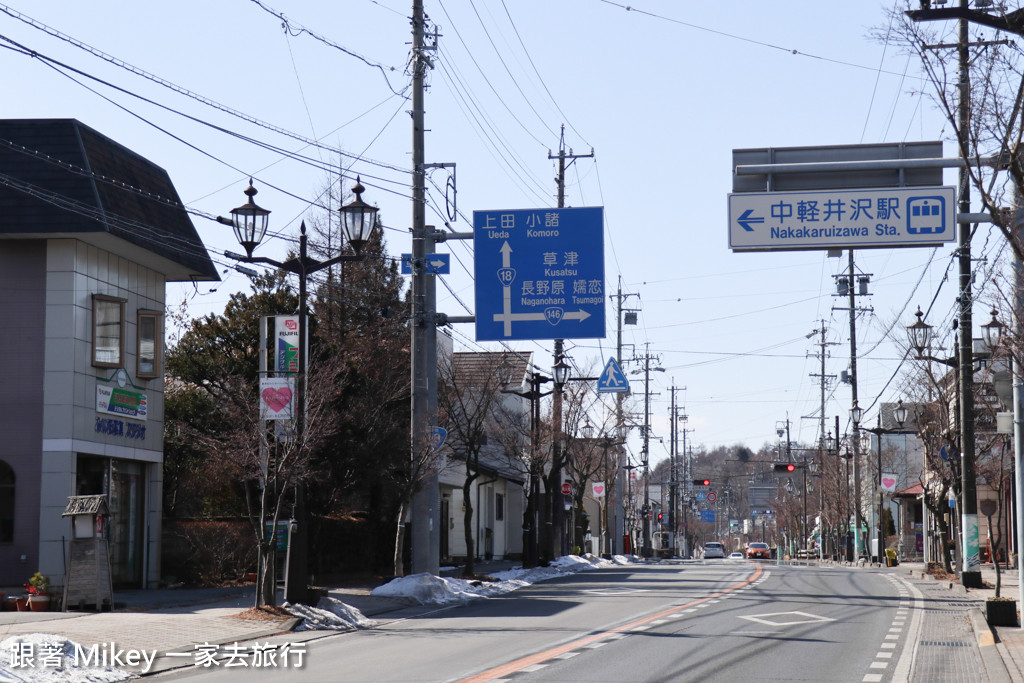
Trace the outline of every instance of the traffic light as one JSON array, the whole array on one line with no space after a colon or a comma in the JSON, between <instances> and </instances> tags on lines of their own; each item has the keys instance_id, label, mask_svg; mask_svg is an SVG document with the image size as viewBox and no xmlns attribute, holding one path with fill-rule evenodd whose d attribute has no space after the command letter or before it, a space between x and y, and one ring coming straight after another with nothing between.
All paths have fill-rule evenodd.
<instances>
[{"instance_id":1,"label":"traffic light","mask_svg":"<svg viewBox=\"0 0 1024 683\"><path fill-rule=\"evenodd\" d=\"M774 471L777 473L793 473L798 467L793 463L779 463L774 465Z\"/></svg>"},{"instance_id":2,"label":"traffic light","mask_svg":"<svg viewBox=\"0 0 1024 683\"><path fill-rule=\"evenodd\" d=\"M662 523L663 519L663 513L659 512L657 518L659 523Z\"/></svg>"},{"instance_id":3,"label":"traffic light","mask_svg":"<svg viewBox=\"0 0 1024 683\"><path fill-rule=\"evenodd\" d=\"M710 486L710 479L694 479L692 481L693 485L698 486L703 486L705 487Z\"/></svg>"}]
</instances>

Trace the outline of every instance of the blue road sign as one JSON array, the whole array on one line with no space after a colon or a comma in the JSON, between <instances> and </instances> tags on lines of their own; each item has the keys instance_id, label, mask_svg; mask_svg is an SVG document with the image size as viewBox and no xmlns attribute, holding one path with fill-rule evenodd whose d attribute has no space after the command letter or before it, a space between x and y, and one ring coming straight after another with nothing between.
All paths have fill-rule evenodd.
<instances>
[{"instance_id":1,"label":"blue road sign","mask_svg":"<svg viewBox=\"0 0 1024 683\"><path fill-rule=\"evenodd\" d=\"M474 211L475 248L476 336L477 341L523 340L567 338L601 338L605 336L605 297L602 207Z\"/></svg>"},{"instance_id":2,"label":"blue road sign","mask_svg":"<svg viewBox=\"0 0 1024 683\"><path fill-rule=\"evenodd\" d=\"M450 274L450 254L446 253L435 253L433 254L427 254L425 258L425 267L424 272L431 274ZM412 274L412 254L404 252L401 256L401 274Z\"/></svg>"},{"instance_id":3,"label":"blue road sign","mask_svg":"<svg viewBox=\"0 0 1024 683\"><path fill-rule=\"evenodd\" d=\"M706 500L707 496L705 492L703 491L698 491L696 495L696 500L702 502Z\"/></svg>"},{"instance_id":4,"label":"blue road sign","mask_svg":"<svg viewBox=\"0 0 1024 683\"><path fill-rule=\"evenodd\" d=\"M447 434L447 430L438 426L431 426L430 442L431 450L435 452L439 451L446 439Z\"/></svg>"},{"instance_id":5,"label":"blue road sign","mask_svg":"<svg viewBox=\"0 0 1024 683\"><path fill-rule=\"evenodd\" d=\"M955 187L916 187L912 188L875 188L789 192L739 193L729 195L729 246L734 251L751 251L932 246L955 241Z\"/></svg>"},{"instance_id":6,"label":"blue road sign","mask_svg":"<svg viewBox=\"0 0 1024 683\"><path fill-rule=\"evenodd\" d=\"M618 363L614 357L610 357L598 380L597 387L598 393L629 393L629 384L628 380L624 375Z\"/></svg>"},{"instance_id":7,"label":"blue road sign","mask_svg":"<svg viewBox=\"0 0 1024 683\"><path fill-rule=\"evenodd\" d=\"M715 510L700 510L700 518L702 522L708 522L715 523Z\"/></svg>"}]
</instances>

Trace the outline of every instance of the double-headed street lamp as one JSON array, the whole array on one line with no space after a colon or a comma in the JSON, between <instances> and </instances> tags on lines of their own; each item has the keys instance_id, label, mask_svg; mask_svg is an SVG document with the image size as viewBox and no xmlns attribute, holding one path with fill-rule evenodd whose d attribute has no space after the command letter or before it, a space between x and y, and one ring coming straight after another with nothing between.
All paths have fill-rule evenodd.
<instances>
[{"instance_id":1,"label":"double-headed street lamp","mask_svg":"<svg viewBox=\"0 0 1024 683\"><path fill-rule=\"evenodd\" d=\"M910 345L917 352L917 359L937 362L951 367L956 375L958 385L961 464L961 527L962 585L971 588L981 587L980 552L978 539L977 494L975 467L975 447L973 385L973 376L962 376L961 367L965 370L972 369L975 358L972 352L971 357L937 358L923 353L929 348L932 335L932 327L923 321L923 313L918 308L916 322L907 327ZM996 310L991 310L992 320L981 327L984 341L989 349L997 347L1004 327L996 318ZM968 338L958 343L957 347L963 355L965 347L971 348L969 341L972 330L961 330Z\"/></svg>"},{"instance_id":2,"label":"double-headed street lamp","mask_svg":"<svg viewBox=\"0 0 1024 683\"><path fill-rule=\"evenodd\" d=\"M305 435L305 408L307 321L307 279L311 274L342 262L363 260L367 256L360 251L369 239L376 224L377 208L364 202L361 197L365 189L357 177L356 184L352 189L356 198L338 209L341 215L344 234L353 252L322 261L308 255L306 229L303 221L300 228L299 255L283 261L251 255L265 237L270 211L259 206L253 201L257 190L252 186L252 178L244 192L248 198L247 202L231 211L231 219L217 218L218 222L231 225L240 244L246 251L246 256L225 252L226 256L242 262L267 264L297 276L299 283L299 325L295 431L296 444L301 449ZM295 519L298 533L290 538L289 563L286 575L285 599L293 604L306 600L308 537L302 487L296 483L295 494Z\"/></svg>"},{"instance_id":3,"label":"double-headed street lamp","mask_svg":"<svg viewBox=\"0 0 1024 683\"><path fill-rule=\"evenodd\" d=\"M603 450L604 492L604 503L601 508L602 513L601 536L602 541L601 548L603 553L610 553L609 512L609 502L608 498L610 466L608 453L611 448L625 445L629 427L623 423L613 428L614 434L604 433L599 437L599 444ZM588 421L582 428L583 436L588 439L592 438L594 429Z\"/></svg>"},{"instance_id":4,"label":"double-headed street lamp","mask_svg":"<svg viewBox=\"0 0 1024 683\"><path fill-rule=\"evenodd\" d=\"M881 412L878 416L877 426L873 428L861 427L860 422L864 412L855 401L850 413L855 430L865 431L875 435L877 443L876 448L877 479L876 483L879 489L877 526L876 530L877 536L877 561L881 564L884 551L884 537L882 517L882 512L884 504L884 489L882 485L882 472L881 455L882 449L881 436L887 434L904 433L903 427L907 417L907 410L903 405L903 401L899 400L893 414L898 426L894 428L883 428Z\"/></svg>"}]
</instances>

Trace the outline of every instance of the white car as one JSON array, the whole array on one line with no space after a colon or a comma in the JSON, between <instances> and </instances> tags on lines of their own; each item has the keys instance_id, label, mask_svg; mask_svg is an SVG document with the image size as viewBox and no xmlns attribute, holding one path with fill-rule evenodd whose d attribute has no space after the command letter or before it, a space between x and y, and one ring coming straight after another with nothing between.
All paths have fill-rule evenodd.
<instances>
[{"instance_id":1,"label":"white car","mask_svg":"<svg viewBox=\"0 0 1024 683\"><path fill-rule=\"evenodd\" d=\"M745 559L744 553L739 552L731 552L727 559L734 560L741 560Z\"/></svg>"},{"instance_id":2,"label":"white car","mask_svg":"<svg viewBox=\"0 0 1024 683\"><path fill-rule=\"evenodd\" d=\"M706 542L704 545L704 559L719 558L726 558L726 553L723 544L719 542Z\"/></svg>"}]
</instances>

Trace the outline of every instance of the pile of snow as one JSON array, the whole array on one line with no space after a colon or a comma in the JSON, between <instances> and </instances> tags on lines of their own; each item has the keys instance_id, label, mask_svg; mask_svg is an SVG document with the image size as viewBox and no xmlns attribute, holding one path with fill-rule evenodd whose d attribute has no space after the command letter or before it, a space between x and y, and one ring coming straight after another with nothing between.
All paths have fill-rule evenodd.
<instances>
[{"instance_id":1,"label":"pile of snow","mask_svg":"<svg viewBox=\"0 0 1024 683\"><path fill-rule=\"evenodd\" d=\"M316 607L299 604L285 604L286 608L296 616L300 617L304 620L294 630L298 631L313 630L336 630L341 631L374 627L377 622L364 616L360 610L331 597L322 597Z\"/></svg>"},{"instance_id":2,"label":"pile of snow","mask_svg":"<svg viewBox=\"0 0 1024 683\"><path fill-rule=\"evenodd\" d=\"M558 558L548 566L529 569L518 568L492 574L494 582L434 576L426 573L397 578L388 583L373 590L370 595L381 597L404 598L423 605L441 605L459 603L478 598L500 595L534 583L577 572L631 563L634 558L620 555L607 560L588 554L583 556L566 556Z\"/></svg>"},{"instance_id":3,"label":"pile of snow","mask_svg":"<svg viewBox=\"0 0 1024 683\"><path fill-rule=\"evenodd\" d=\"M32 633L12 636L0 642L0 683L110 683L132 679L137 676L112 666L83 666L80 645L60 636L42 633ZM32 654L31 664L24 660L14 666L15 650L17 646L25 655Z\"/></svg>"}]
</instances>

